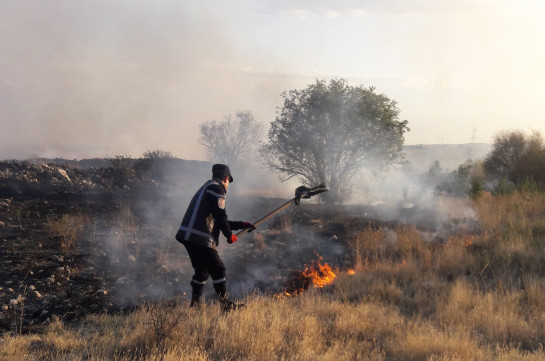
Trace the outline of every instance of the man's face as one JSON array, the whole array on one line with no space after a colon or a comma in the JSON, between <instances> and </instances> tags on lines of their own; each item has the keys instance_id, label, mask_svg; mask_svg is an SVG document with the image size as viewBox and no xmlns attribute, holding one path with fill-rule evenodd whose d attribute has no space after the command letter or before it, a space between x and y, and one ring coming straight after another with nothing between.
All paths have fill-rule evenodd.
<instances>
[{"instance_id":1,"label":"man's face","mask_svg":"<svg viewBox=\"0 0 545 361\"><path fill-rule=\"evenodd\" d=\"M222 180L222 183L225 189L226 190L227 190L230 183L229 181L229 177L228 176Z\"/></svg>"}]
</instances>

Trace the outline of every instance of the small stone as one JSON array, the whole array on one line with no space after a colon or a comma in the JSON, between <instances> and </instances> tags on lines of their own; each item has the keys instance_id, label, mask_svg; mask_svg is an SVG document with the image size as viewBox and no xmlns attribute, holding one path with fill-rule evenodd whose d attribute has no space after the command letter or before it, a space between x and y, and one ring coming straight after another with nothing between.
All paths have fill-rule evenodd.
<instances>
[{"instance_id":1,"label":"small stone","mask_svg":"<svg viewBox=\"0 0 545 361\"><path fill-rule=\"evenodd\" d=\"M19 302L15 299L11 299L10 301L10 305L12 306L16 306L18 303Z\"/></svg>"},{"instance_id":2,"label":"small stone","mask_svg":"<svg viewBox=\"0 0 545 361\"><path fill-rule=\"evenodd\" d=\"M35 286L34 285L30 285L29 288L29 290L34 291L35 290Z\"/></svg>"},{"instance_id":3,"label":"small stone","mask_svg":"<svg viewBox=\"0 0 545 361\"><path fill-rule=\"evenodd\" d=\"M2 311L8 311L9 307L8 305L2 305Z\"/></svg>"},{"instance_id":4,"label":"small stone","mask_svg":"<svg viewBox=\"0 0 545 361\"><path fill-rule=\"evenodd\" d=\"M51 256L51 259L58 262L63 263L64 261L64 259L60 256L56 255L52 255L54 256Z\"/></svg>"},{"instance_id":5,"label":"small stone","mask_svg":"<svg viewBox=\"0 0 545 361\"><path fill-rule=\"evenodd\" d=\"M131 262L136 262L136 259L134 255L129 255L129 257L128 257Z\"/></svg>"}]
</instances>

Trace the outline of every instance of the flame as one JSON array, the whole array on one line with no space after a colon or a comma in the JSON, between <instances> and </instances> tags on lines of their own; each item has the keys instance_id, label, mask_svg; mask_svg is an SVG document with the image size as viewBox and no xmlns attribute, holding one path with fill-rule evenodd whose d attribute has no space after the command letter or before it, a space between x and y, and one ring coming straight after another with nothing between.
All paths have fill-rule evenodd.
<instances>
[{"instance_id":1,"label":"flame","mask_svg":"<svg viewBox=\"0 0 545 361\"><path fill-rule=\"evenodd\" d=\"M290 292L286 291L283 292L284 296L290 297L295 296L293 297L298 296L304 292L304 289L301 288Z\"/></svg>"},{"instance_id":2,"label":"flame","mask_svg":"<svg viewBox=\"0 0 545 361\"><path fill-rule=\"evenodd\" d=\"M348 275L354 275L356 273L354 269L348 269L347 272Z\"/></svg>"},{"instance_id":3,"label":"flame","mask_svg":"<svg viewBox=\"0 0 545 361\"><path fill-rule=\"evenodd\" d=\"M282 292L275 295L274 297L280 299L286 297L297 297L304 293L309 286L313 286L319 288L332 284L337 276L331 267L328 263L322 264L323 257L316 253L318 260L312 262L310 266L305 266L304 271L294 272L291 274L285 286L286 287Z\"/></svg>"},{"instance_id":4,"label":"flame","mask_svg":"<svg viewBox=\"0 0 545 361\"><path fill-rule=\"evenodd\" d=\"M322 257L318 255L319 259L313 263L310 267L307 266L303 272L303 275L310 280L315 287L321 288L327 285L332 284L336 277L336 275L331 268L326 262L323 266L321 263Z\"/></svg>"}]
</instances>

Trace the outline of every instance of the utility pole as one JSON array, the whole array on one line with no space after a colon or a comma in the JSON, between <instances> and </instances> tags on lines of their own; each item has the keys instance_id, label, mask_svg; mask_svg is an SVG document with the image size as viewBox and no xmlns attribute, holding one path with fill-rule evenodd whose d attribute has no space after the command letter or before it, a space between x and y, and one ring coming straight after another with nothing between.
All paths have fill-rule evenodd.
<instances>
[{"instance_id":1,"label":"utility pole","mask_svg":"<svg viewBox=\"0 0 545 361\"><path fill-rule=\"evenodd\" d=\"M474 125L471 138L471 144L469 154L469 158L472 159L475 152L475 142L477 139L481 139L476 136L476 134L477 130L475 125Z\"/></svg>"}]
</instances>

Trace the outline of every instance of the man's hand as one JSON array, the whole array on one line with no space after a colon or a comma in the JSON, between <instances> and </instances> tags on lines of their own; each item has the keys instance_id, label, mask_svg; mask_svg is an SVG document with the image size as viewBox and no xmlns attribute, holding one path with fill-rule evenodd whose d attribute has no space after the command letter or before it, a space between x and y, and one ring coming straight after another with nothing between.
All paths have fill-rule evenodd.
<instances>
[{"instance_id":1,"label":"man's hand","mask_svg":"<svg viewBox=\"0 0 545 361\"><path fill-rule=\"evenodd\" d=\"M256 229L256 228L252 223L248 222L243 222L243 229L249 229L247 228L251 229L247 232L249 233Z\"/></svg>"},{"instance_id":2,"label":"man's hand","mask_svg":"<svg viewBox=\"0 0 545 361\"><path fill-rule=\"evenodd\" d=\"M230 244L233 244L237 242L238 240L237 236L234 234L232 234L230 238L226 241Z\"/></svg>"}]
</instances>

